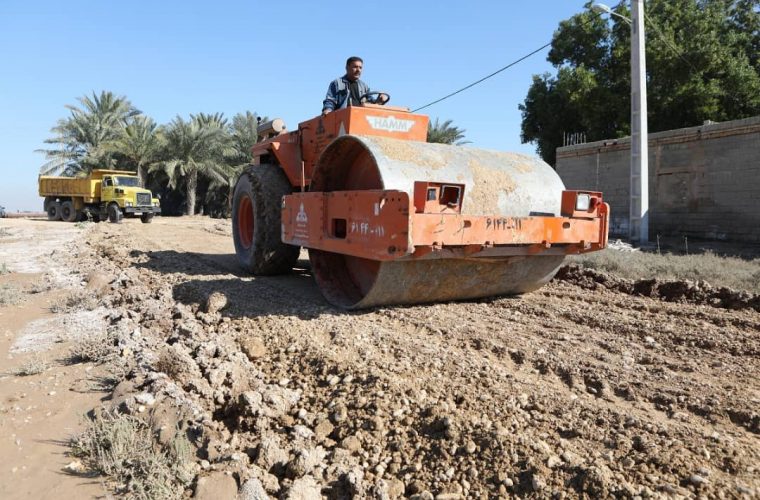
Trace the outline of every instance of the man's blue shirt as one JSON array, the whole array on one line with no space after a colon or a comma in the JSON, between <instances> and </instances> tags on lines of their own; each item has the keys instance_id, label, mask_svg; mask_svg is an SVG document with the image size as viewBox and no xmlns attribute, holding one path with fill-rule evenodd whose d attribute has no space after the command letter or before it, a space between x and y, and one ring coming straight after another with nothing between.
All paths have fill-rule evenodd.
<instances>
[{"instance_id":1,"label":"man's blue shirt","mask_svg":"<svg viewBox=\"0 0 760 500\"><path fill-rule=\"evenodd\" d=\"M349 88L350 81L345 75L336 79L330 83L323 105L323 109L333 110L348 107L350 89ZM362 96L370 91L369 86L360 79L356 81L358 85L359 95Z\"/></svg>"}]
</instances>

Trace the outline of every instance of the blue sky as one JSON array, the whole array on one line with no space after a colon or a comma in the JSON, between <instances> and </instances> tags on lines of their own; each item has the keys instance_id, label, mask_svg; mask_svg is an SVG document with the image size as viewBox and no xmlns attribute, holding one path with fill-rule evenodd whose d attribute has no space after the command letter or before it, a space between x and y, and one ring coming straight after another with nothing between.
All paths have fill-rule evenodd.
<instances>
[{"instance_id":1,"label":"blue sky","mask_svg":"<svg viewBox=\"0 0 760 500\"><path fill-rule=\"evenodd\" d=\"M356 2L225 0L199 2L194 0L153 2L0 0L0 204L11 210L41 210L42 200L37 196L36 179L45 157L33 151L40 148L58 119L67 116L66 104L77 104L77 97L106 89L126 97L139 109L160 123L197 112L223 112L227 117L246 110L284 119L290 128L319 113L328 82L343 73L346 57L359 54L365 61L364 79L374 89L390 92L393 104L416 108L467 85L547 43L560 22L583 9L584 0L545 0L541 2L470 0ZM473 147L534 153L534 146L519 144L520 116L518 105L523 101L533 75L554 70L546 60L548 49L471 89L423 111L433 118L450 119L465 132Z\"/></svg>"}]
</instances>

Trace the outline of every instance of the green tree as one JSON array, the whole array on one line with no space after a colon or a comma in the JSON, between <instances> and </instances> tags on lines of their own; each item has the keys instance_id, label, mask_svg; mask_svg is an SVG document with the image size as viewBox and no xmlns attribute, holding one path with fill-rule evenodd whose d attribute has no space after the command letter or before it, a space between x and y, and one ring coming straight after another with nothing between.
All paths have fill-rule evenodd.
<instances>
[{"instance_id":1,"label":"green tree","mask_svg":"<svg viewBox=\"0 0 760 500\"><path fill-rule=\"evenodd\" d=\"M723 121L760 114L760 69L758 65L759 17L756 0L648 0L646 10L648 119L650 132L697 125L706 120ZM561 146L564 133L583 132L590 141L630 135L630 26L617 16L604 17L588 10L590 1L586 10L561 23L554 35L548 59L557 69L556 75L535 75L524 102L519 107L522 113L521 141L536 143L538 152L545 161L554 165L556 148ZM616 9L617 14L630 18L630 11L621 2Z\"/></svg>"},{"instance_id":2,"label":"green tree","mask_svg":"<svg viewBox=\"0 0 760 500\"><path fill-rule=\"evenodd\" d=\"M209 115L201 113L190 117L187 121L178 116L165 128L166 145L165 160L151 167L151 171L162 170L168 177L169 186L176 190L180 184L184 185L186 196L186 215L194 215L199 176L223 182L224 154L229 139L226 133L226 121L221 114Z\"/></svg>"},{"instance_id":3,"label":"green tree","mask_svg":"<svg viewBox=\"0 0 760 500\"><path fill-rule=\"evenodd\" d=\"M452 125L452 120L447 120L441 124L438 118L436 118L434 123L429 122L427 134L427 143L440 143L454 145L463 145L469 143L470 141L464 140L466 131L457 127Z\"/></svg>"},{"instance_id":4,"label":"green tree","mask_svg":"<svg viewBox=\"0 0 760 500\"><path fill-rule=\"evenodd\" d=\"M121 163L136 171L142 186L147 180L147 169L157 162L165 149L165 140L162 133L153 119L144 115L138 115L130 120L128 124L122 128L121 133L115 138L105 144L105 149L121 157Z\"/></svg>"},{"instance_id":5,"label":"green tree","mask_svg":"<svg viewBox=\"0 0 760 500\"><path fill-rule=\"evenodd\" d=\"M251 149L256 143L258 139L257 131L258 121L258 116L250 111L243 113L239 113L234 116L230 124L230 148L225 156L228 164L232 166L244 166L250 163L251 157Z\"/></svg>"},{"instance_id":6,"label":"green tree","mask_svg":"<svg viewBox=\"0 0 760 500\"><path fill-rule=\"evenodd\" d=\"M68 175L86 174L95 168L107 168L112 166L116 160L113 150L107 148L108 143L118 138L129 119L141 113L124 97L116 95L109 91L103 91L99 94L77 98L81 106L65 105L71 115L61 120L50 130L55 136L45 140L46 144L57 145L53 148L37 150L45 155L47 160L40 170L42 175L51 175L61 173Z\"/></svg>"},{"instance_id":7,"label":"green tree","mask_svg":"<svg viewBox=\"0 0 760 500\"><path fill-rule=\"evenodd\" d=\"M230 213L235 184L242 171L250 164L252 147L256 144L258 137L257 133L258 119L257 114L248 111L244 113L237 113L232 119L228 127L229 138L224 151L224 165L217 171L220 175L210 181L205 199L211 214L226 216Z\"/></svg>"}]
</instances>

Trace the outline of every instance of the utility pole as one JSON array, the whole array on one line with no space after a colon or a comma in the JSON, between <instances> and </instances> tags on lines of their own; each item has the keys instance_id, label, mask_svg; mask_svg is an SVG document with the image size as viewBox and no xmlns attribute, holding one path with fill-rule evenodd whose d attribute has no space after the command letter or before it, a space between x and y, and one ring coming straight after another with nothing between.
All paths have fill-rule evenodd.
<instances>
[{"instance_id":1,"label":"utility pole","mask_svg":"<svg viewBox=\"0 0 760 500\"><path fill-rule=\"evenodd\" d=\"M636 241L641 245L647 244L649 240L649 204L648 173L648 138L646 72L644 5L644 0L631 0L632 11L631 30L631 153L630 180L630 212L629 216L630 224L629 236L632 241Z\"/></svg>"}]
</instances>

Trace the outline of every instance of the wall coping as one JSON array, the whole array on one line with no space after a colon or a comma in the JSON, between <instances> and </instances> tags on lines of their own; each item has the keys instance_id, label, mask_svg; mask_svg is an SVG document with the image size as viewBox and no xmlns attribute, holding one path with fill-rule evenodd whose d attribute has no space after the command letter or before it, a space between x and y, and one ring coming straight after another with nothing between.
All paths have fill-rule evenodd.
<instances>
[{"instance_id":1,"label":"wall coping","mask_svg":"<svg viewBox=\"0 0 760 500\"><path fill-rule=\"evenodd\" d=\"M699 126L676 129L648 134L648 142L682 142L685 138L696 139L707 139L717 136L726 136L744 134L760 131L760 116L724 122L711 122ZM560 147L556 149L557 159L591 154L601 151L630 149L630 136L616 139L608 139L581 144Z\"/></svg>"}]
</instances>

